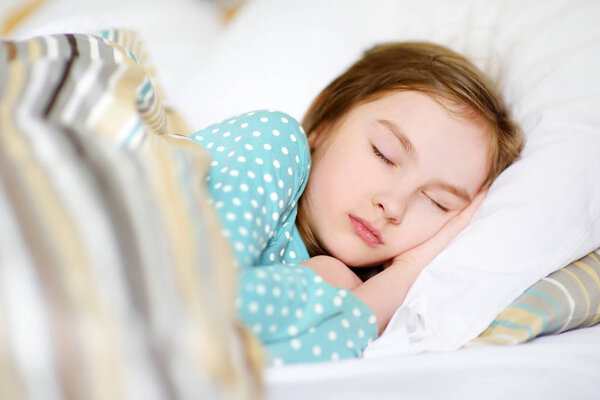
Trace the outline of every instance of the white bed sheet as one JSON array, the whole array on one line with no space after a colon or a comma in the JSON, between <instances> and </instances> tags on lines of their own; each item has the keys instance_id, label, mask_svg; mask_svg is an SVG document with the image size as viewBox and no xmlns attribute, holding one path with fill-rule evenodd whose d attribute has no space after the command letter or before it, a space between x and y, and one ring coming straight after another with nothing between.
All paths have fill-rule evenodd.
<instances>
[{"instance_id":1,"label":"white bed sheet","mask_svg":"<svg viewBox=\"0 0 600 400\"><path fill-rule=\"evenodd\" d=\"M270 368L266 374L267 400L322 399L330 400L373 399L381 400L388 399L546 399L600 399L600 324L593 327L573 331L554 336L541 337L531 342L513 346L485 346L444 353L425 353L384 358L351 360L335 363L310 364Z\"/></svg>"}]
</instances>

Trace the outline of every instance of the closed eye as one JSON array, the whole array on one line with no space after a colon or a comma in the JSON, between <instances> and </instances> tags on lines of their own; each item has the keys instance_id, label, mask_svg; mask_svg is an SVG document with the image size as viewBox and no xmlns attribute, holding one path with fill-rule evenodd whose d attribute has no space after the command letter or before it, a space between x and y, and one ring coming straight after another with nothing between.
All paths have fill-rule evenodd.
<instances>
[{"instance_id":1,"label":"closed eye","mask_svg":"<svg viewBox=\"0 0 600 400\"><path fill-rule=\"evenodd\" d=\"M375 145L371 144L372 151L373 151L375 155L379 158L385 163L390 166L394 167L396 166L395 163L385 156Z\"/></svg>"},{"instance_id":2,"label":"closed eye","mask_svg":"<svg viewBox=\"0 0 600 400\"><path fill-rule=\"evenodd\" d=\"M449 209L445 207L433 199L424 192L423 191L423 195L435 206L438 207L441 211L445 212L449 212Z\"/></svg>"}]
</instances>

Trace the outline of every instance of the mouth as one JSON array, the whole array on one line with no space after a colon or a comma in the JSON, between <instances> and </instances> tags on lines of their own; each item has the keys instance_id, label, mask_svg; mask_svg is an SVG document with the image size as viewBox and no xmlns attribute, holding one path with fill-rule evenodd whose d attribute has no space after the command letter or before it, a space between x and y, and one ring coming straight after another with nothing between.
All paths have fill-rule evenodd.
<instances>
[{"instance_id":1,"label":"mouth","mask_svg":"<svg viewBox=\"0 0 600 400\"><path fill-rule=\"evenodd\" d=\"M372 247L377 247L384 244L383 240L382 240L380 231L373 226L369 221L365 220L353 215L349 215L350 224L355 233L368 245Z\"/></svg>"}]
</instances>

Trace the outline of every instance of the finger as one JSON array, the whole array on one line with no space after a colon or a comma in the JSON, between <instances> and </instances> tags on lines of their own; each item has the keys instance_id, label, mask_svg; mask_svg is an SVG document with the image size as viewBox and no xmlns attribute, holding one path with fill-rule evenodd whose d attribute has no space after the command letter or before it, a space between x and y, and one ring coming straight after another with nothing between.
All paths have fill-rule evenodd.
<instances>
[{"instance_id":1,"label":"finger","mask_svg":"<svg viewBox=\"0 0 600 400\"><path fill-rule=\"evenodd\" d=\"M487 189L477 194L469 205L458 214L453 217L431 238L425 242L400 256L409 257L414 260L420 260L421 262L428 263L444 249L448 246L448 245L469 223L475 212L487 194Z\"/></svg>"}]
</instances>

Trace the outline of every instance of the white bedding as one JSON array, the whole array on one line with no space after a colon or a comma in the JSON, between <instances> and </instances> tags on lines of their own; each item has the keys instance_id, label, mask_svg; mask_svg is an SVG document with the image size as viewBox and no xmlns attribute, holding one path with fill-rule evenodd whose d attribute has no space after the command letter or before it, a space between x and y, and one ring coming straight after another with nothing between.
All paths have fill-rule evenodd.
<instances>
[{"instance_id":1,"label":"white bedding","mask_svg":"<svg viewBox=\"0 0 600 400\"><path fill-rule=\"evenodd\" d=\"M531 342L513 346L485 346L450 352L423 353L414 355L397 355L389 358L352 360L342 362L272 368L267 371L267 400L320 399L332 400L371 399L432 399L489 399L528 399L596 399L600 397L600 324L595 327L572 331L556 336L541 337Z\"/></svg>"}]
</instances>

